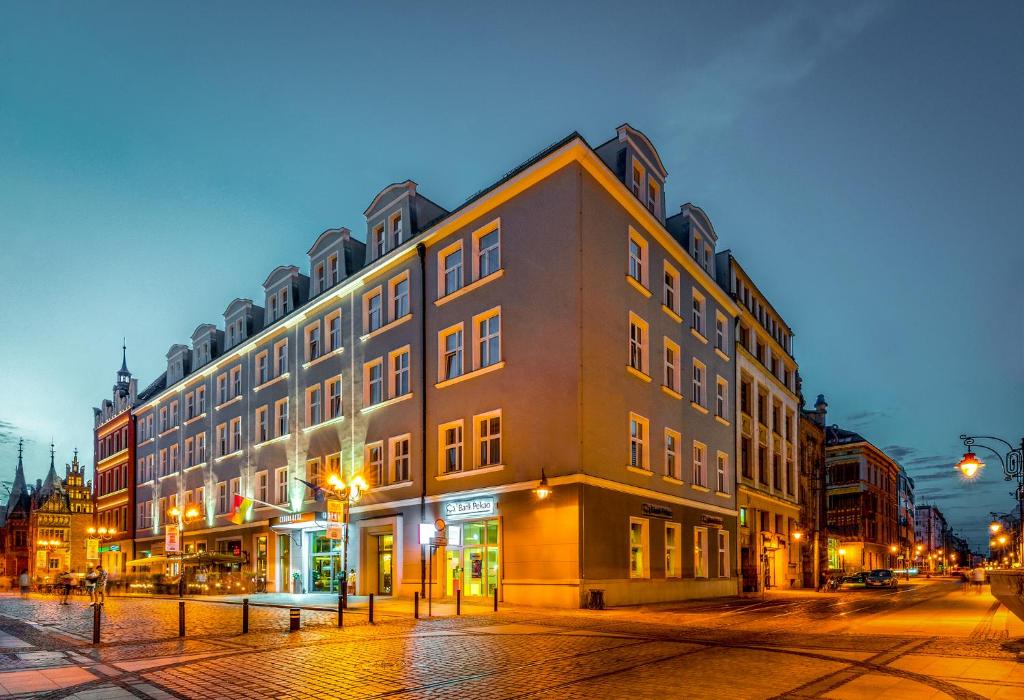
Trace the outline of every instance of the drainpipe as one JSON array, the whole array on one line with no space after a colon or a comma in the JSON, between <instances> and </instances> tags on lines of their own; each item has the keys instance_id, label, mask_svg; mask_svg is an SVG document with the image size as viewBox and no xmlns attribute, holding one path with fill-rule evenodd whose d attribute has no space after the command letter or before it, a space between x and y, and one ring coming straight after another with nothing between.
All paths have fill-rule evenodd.
<instances>
[{"instance_id":1,"label":"drainpipe","mask_svg":"<svg viewBox=\"0 0 1024 700\"><path fill-rule=\"evenodd\" d=\"M427 375L426 371L427 351L426 313L427 309L425 247L424 243L419 243L416 248L420 263L421 352L421 484L420 507L420 524L426 522L427 468L427 450L426 446L427 430ZM420 542L421 558L421 586L420 593L421 597L426 595L427 562L424 545ZM419 537L418 528L416 535L418 541Z\"/></svg>"}]
</instances>

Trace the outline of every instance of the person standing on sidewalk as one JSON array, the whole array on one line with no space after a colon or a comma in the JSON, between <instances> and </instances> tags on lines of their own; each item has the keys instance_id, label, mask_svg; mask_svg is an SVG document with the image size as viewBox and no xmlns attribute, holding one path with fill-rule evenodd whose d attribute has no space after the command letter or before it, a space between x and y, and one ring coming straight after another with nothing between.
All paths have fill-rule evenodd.
<instances>
[{"instance_id":1,"label":"person standing on sidewalk","mask_svg":"<svg viewBox=\"0 0 1024 700\"><path fill-rule=\"evenodd\" d=\"M979 564L971 570L970 575L973 589L977 593L981 593L982 591L986 576L985 569Z\"/></svg>"},{"instance_id":2,"label":"person standing on sidewalk","mask_svg":"<svg viewBox=\"0 0 1024 700\"><path fill-rule=\"evenodd\" d=\"M97 572L96 589L95 597L97 605L103 605L105 602L105 590L107 583L108 575L102 565L97 565Z\"/></svg>"},{"instance_id":3,"label":"person standing on sidewalk","mask_svg":"<svg viewBox=\"0 0 1024 700\"><path fill-rule=\"evenodd\" d=\"M85 577L85 582L86 590L89 596L90 601L90 605L95 605L96 601L95 590L98 577L98 574L91 565Z\"/></svg>"},{"instance_id":4,"label":"person standing on sidewalk","mask_svg":"<svg viewBox=\"0 0 1024 700\"><path fill-rule=\"evenodd\" d=\"M71 583L72 577L69 571L65 570L58 576L58 582L61 605L67 605L71 590Z\"/></svg>"},{"instance_id":5,"label":"person standing on sidewalk","mask_svg":"<svg viewBox=\"0 0 1024 700\"><path fill-rule=\"evenodd\" d=\"M27 595L29 591L30 581L27 569L23 569L19 577L19 586L20 592L22 596Z\"/></svg>"}]
</instances>

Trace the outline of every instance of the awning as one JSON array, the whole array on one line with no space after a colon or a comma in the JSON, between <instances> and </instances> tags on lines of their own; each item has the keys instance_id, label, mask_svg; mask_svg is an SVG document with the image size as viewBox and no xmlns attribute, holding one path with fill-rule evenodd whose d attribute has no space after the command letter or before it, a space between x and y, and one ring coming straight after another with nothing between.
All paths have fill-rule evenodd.
<instances>
[{"instance_id":1,"label":"awning","mask_svg":"<svg viewBox=\"0 0 1024 700\"><path fill-rule=\"evenodd\" d=\"M303 530L326 529L328 524L329 518L326 512L305 511L305 512L294 513L271 518L269 522L270 527L275 531L296 530Z\"/></svg>"},{"instance_id":2,"label":"awning","mask_svg":"<svg viewBox=\"0 0 1024 700\"><path fill-rule=\"evenodd\" d=\"M126 566L145 566L155 564L162 564L166 562L166 557L162 556L154 556L150 557L146 557L139 559L131 560L126 562Z\"/></svg>"}]
</instances>

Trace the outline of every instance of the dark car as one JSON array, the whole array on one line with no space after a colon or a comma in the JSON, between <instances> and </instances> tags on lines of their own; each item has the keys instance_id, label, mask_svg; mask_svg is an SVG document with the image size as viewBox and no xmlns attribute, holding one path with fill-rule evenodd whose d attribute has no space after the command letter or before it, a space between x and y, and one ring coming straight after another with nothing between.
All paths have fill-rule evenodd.
<instances>
[{"instance_id":1,"label":"dark car","mask_svg":"<svg viewBox=\"0 0 1024 700\"><path fill-rule=\"evenodd\" d=\"M877 569L869 572L865 575L864 580L866 587L881 587L896 588L898 585L898 580L894 572L888 569Z\"/></svg>"},{"instance_id":2,"label":"dark car","mask_svg":"<svg viewBox=\"0 0 1024 700\"><path fill-rule=\"evenodd\" d=\"M845 575L842 581L842 585L865 585L866 572L860 572L858 573Z\"/></svg>"}]
</instances>

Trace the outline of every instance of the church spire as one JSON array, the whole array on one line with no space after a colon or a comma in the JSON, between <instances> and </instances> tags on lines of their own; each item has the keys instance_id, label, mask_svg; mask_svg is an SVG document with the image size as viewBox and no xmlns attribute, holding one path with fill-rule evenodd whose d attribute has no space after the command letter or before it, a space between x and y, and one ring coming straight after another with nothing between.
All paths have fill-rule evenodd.
<instances>
[{"instance_id":1,"label":"church spire","mask_svg":"<svg viewBox=\"0 0 1024 700\"><path fill-rule=\"evenodd\" d=\"M126 362L126 340L127 339L123 338L122 348L123 352L123 358L122 365L120 371L123 374L130 374Z\"/></svg>"},{"instance_id":2,"label":"church spire","mask_svg":"<svg viewBox=\"0 0 1024 700\"><path fill-rule=\"evenodd\" d=\"M115 397L115 402L117 397L127 397L129 393L132 376L130 371L127 367L126 356L126 342L123 338L122 347L122 364L116 375L116 382L113 389Z\"/></svg>"}]
</instances>

